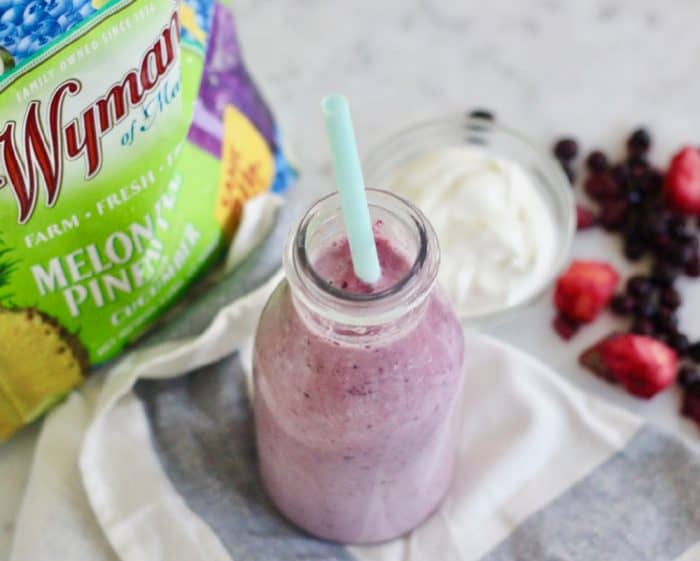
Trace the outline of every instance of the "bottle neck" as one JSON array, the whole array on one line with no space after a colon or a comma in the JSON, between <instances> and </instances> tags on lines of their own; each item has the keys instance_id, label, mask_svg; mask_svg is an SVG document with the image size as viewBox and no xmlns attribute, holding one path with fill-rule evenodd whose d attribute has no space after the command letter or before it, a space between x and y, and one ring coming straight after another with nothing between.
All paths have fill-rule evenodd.
<instances>
[{"instance_id":1,"label":"bottle neck","mask_svg":"<svg viewBox=\"0 0 700 561\"><path fill-rule=\"evenodd\" d=\"M385 238L407 262L407 270L391 285L377 292L369 293L348 292L332 284L313 267L334 242L344 239L344 228L338 194L329 195L312 206L292 231L287 243L284 262L287 276L295 303L303 315L311 322L340 335L357 336L395 331L408 324L417 317L434 285L439 266L439 247L434 230L423 214L409 202L389 192L367 189L367 195L375 236Z\"/></svg>"}]
</instances>

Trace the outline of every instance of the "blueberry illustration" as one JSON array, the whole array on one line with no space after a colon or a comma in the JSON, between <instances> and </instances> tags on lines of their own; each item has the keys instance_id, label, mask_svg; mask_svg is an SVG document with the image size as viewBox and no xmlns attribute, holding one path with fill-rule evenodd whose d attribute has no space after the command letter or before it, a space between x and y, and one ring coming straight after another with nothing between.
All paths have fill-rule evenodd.
<instances>
[{"instance_id":1,"label":"blueberry illustration","mask_svg":"<svg viewBox=\"0 0 700 561\"><path fill-rule=\"evenodd\" d=\"M5 38L17 33L16 32L16 28L14 24L10 23L0 22L0 41Z\"/></svg>"},{"instance_id":2,"label":"blueberry illustration","mask_svg":"<svg viewBox=\"0 0 700 561\"><path fill-rule=\"evenodd\" d=\"M34 36L32 40L30 48L32 53L34 53L38 51L45 45L50 41L50 37L45 35L41 35L39 36Z\"/></svg>"},{"instance_id":3,"label":"blueberry illustration","mask_svg":"<svg viewBox=\"0 0 700 561\"><path fill-rule=\"evenodd\" d=\"M74 12L69 12L60 15L57 20L57 23L61 31L65 32L69 29L75 24L81 20L80 15Z\"/></svg>"},{"instance_id":4,"label":"blueberry illustration","mask_svg":"<svg viewBox=\"0 0 700 561\"><path fill-rule=\"evenodd\" d=\"M68 0L49 0L46 3L45 10L52 18L56 19L62 14L66 12L69 6Z\"/></svg>"},{"instance_id":5,"label":"blueberry illustration","mask_svg":"<svg viewBox=\"0 0 700 561\"><path fill-rule=\"evenodd\" d=\"M2 40L2 46L9 52L14 55L16 55L18 36L16 35L12 35L7 37Z\"/></svg>"},{"instance_id":6,"label":"blueberry illustration","mask_svg":"<svg viewBox=\"0 0 700 561\"><path fill-rule=\"evenodd\" d=\"M22 15L22 8L16 6L12 6L3 12L0 18L0 22L5 23L21 23Z\"/></svg>"},{"instance_id":7,"label":"blueberry illustration","mask_svg":"<svg viewBox=\"0 0 700 561\"><path fill-rule=\"evenodd\" d=\"M17 53L29 54L31 52L32 36L26 35L20 39L17 45Z\"/></svg>"},{"instance_id":8,"label":"blueberry illustration","mask_svg":"<svg viewBox=\"0 0 700 561\"><path fill-rule=\"evenodd\" d=\"M65 30L68 27L69 23L69 15L65 13L61 13L56 20L56 22L58 26L61 30Z\"/></svg>"},{"instance_id":9,"label":"blueberry illustration","mask_svg":"<svg viewBox=\"0 0 700 561\"><path fill-rule=\"evenodd\" d=\"M44 15L42 5L43 3L37 0L33 0L26 6L23 12L23 25L28 26L35 26Z\"/></svg>"},{"instance_id":10,"label":"blueberry illustration","mask_svg":"<svg viewBox=\"0 0 700 561\"><path fill-rule=\"evenodd\" d=\"M38 24L38 22L34 23L35 24L30 25L25 22L20 25L16 26L17 33L19 38L29 35L33 35Z\"/></svg>"},{"instance_id":11,"label":"blueberry illustration","mask_svg":"<svg viewBox=\"0 0 700 561\"><path fill-rule=\"evenodd\" d=\"M87 2L80 8L78 12L82 18L85 18L90 15L95 11L90 2Z\"/></svg>"},{"instance_id":12,"label":"blueberry illustration","mask_svg":"<svg viewBox=\"0 0 700 561\"><path fill-rule=\"evenodd\" d=\"M60 31L55 21L50 18L45 18L36 26L34 30L34 34L38 36L45 36L51 38L57 35Z\"/></svg>"}]
</instances>

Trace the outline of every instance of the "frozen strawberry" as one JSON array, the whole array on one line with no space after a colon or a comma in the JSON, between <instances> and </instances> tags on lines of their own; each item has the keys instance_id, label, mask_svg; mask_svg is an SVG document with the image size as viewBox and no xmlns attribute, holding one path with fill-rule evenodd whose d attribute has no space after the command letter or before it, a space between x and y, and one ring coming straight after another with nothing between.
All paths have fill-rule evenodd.
<instances>
[{"instance_id":1,"label":"frozen strawberry","mask_svg":"<svg viewBox=\"0 0 700 561\"><path fill-rule=\"evenodd\" d=\"M595 225L597 221L597 219L593 212L589 209L581 205L576 205L577 221L577 230L582 230L587 229Z\"/></svg>"},{"instance_id":2,"label":"frozen strawberry","mask_svg":"<svg viewBox=\"0 0 700 561\"><path fill-rule=\"evenodd\" d=\"M560 313L570 319L585 323L593 321L601 310L606 307L613 296L619 280L619 275L611 266L603 262L589 261L574 261L569 268L557 281L554 297L555 306Z\"/></svg>"},{"instance_id":3,"label":"frozen strawberry","mask_svg":"<svg viewBox=\"0 0 700 561\"><path fill-rule=\"evenodd\" d=\"M564 340L567 341L571 339L580 329L580 323L561 314L558 314L553 321L552 325L557 334Z\"/></svg>"},{"instance_id":4,"label":"frozen strawberry","mask_svg":"<svg viewBox=\"0 0 700 561\"><path fill-rule=\"evenodd\" d=\"M665 196L670 206L679 211L690 214L700 214L700 152L697 148L688 146L680 150L673 158L665 179L664 188Z\"/></svg>"},{"instance_id":5,"label":"frozen strawberry","mask_svg":"<svg viewBox=\"0 0 700 561\"><path fill-rule=\"evenodd\" d=\"M580 360L581 364L607 380L622 384L628 392L636 396L648 399L667 387L675 380L678 368L678 360L676 352L665 344L651 337L633 334L613 334L582 353Z\"/></svg>"}]
</instances>

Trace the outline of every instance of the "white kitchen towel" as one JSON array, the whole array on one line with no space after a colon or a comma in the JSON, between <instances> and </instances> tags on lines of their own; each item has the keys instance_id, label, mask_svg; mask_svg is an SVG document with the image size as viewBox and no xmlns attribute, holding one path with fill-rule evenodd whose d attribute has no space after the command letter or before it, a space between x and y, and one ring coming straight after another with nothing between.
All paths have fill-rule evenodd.
<instances>
[{"instance_id":1,"label":"white kitchen towel","mask_svg":"<svg viewBox=\"0 0 700 561\"><path fill-rule=\"evenodd\" d=\"M177 343L166 343L131 354L64 403L45 422L17 526L11 561L86 560L156 561L361 560L367 561L572 560L664 560L697 558L700 527L700 462L681 443L647 426L637 418L581 393L526 355L483 336L468 332L464 417L459 470L442 509L408 537L378 546L345 548L310 538L284 522L265 498L256 476L250 416L246 400L244 370L230 353L238 348L250 350L252 328L277 277L256 291L224 308L200 336ZM142 386L140 402L130 390L137 378L161 379ZM181 380L163 380L194 371Z\"/></svg>"},{"instance_id":2,"label":"white kitchen towel","mask_svg":"<svg viewBox=\"0 0 700 561\"><path fill-rule=\"evenodd\" d=\"M131 389L139 378L179 375L236 351L247 340L271 288L279 282L279 274L234 304L221 310L203 333L190 341L166 342L131 352L106 372L95 374L63 404L46 417L36 449L28 484L16 524L10 559L15 560L52 559L112 559L115 550L122 559L138 560L165 559L205 559L226 561L229 557L211 531L192 514L164 475L150 446L147 423ZM246 202L237 238L229 252L226 264L238 266L267 237L273 237L288 221L280 220L276 229L274 217L283 202L279 196L267 193ZM266 270L264 259L257 258L256 268ZM197 306L204 311L212 306Z\"/></svg>"},{"instance_id":3,"label":"white kitchen towel","mask_svg":"<svg viewBox=\"0 0 700 561\"><path fill-rule=\"evenodd\" d=\"M631 416L571 388L559 376L523 354L488 338L470 334L468 340L467 388L464 397L464 429L459 474L442 509L409 537L380 546L345 549L308 538L280 517L265 496L256 472L252 422L248 407L243 370L234 356L208 366L184 379L142 383L138 389L149 418L157 452L170 479L192 508L212 527L236 561L315 559L372 561L478 559L511 561L520 560L662 560L698 554L691 549L700 537L700 462L684 445Z\"/></svg>"}]
</instances>

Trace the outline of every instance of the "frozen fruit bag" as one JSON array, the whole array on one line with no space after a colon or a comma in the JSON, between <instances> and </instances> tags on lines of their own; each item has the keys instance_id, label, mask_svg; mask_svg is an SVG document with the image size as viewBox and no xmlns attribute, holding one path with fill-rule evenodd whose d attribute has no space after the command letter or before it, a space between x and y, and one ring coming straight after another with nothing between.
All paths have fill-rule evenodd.
<instances>
[{"instance_id":1,"label":"frozen fruit bag","mask_svg":"<svg viewBox=\"0 0 700 561\"><path fill-rule=\"evenodd\" d=\"M0 440L40 415L83 379L90 365L109 360L146 329L182 293L191 281L222 256L234 236L245 200L267 191L282 192L295 176L281 152L274 118L251 80L242 61L230 10L211 0L111 0L0 0Z\"/></svg>"}]
</instances>

